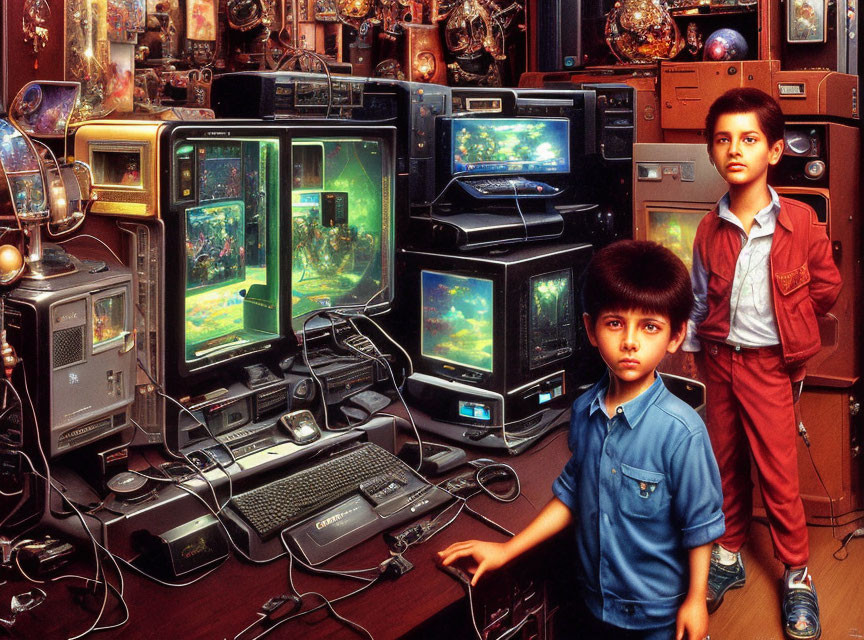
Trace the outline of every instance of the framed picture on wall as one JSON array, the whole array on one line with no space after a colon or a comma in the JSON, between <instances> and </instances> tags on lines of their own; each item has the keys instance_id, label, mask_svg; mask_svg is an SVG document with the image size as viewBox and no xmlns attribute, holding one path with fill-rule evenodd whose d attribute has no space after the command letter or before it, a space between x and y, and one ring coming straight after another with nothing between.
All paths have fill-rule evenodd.
<instances>
[{"instance_id":1,"label":"framed picture on wall","mask_svg":"<svg viewBox=\"0 0 864 640\"><path fill-rule=\"evenodd\" d=\"M824 43L827 39L826 19L827 13L827 0L787 0L786 38L788 43Z\"/></svg>"},{"instance_id":2,"label":"framed picture on wall","mask_svg":"<svg viewBox=\"0 0 864 640\"><path fill-rule=\"evenodd\" d=\"M119 112L131 112L133 108L134 80L134 65L135 43L122 43L110 42L110 61L107 72L105 106Z\"/></svg>"},{"instance_id":3,"label":"framed picture on wall","mask_svg":"<svg viewBox=\"0 0 864 640\"><path fill-rule=\"evenodd\" d=\"M216 0L187 0L187 18L186 22L187 28L187 39L199 41L215 41L217 36L216 4Z\"/></svg>"}]
</instances>

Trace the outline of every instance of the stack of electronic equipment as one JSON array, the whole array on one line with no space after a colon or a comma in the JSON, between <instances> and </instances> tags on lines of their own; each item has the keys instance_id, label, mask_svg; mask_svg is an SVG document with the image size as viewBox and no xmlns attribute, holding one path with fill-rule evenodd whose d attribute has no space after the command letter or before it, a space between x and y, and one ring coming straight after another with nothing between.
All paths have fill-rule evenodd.
<instances>
[{"instance_id":1,"label":"stack of electronic equipment","mask_svg":"<svg viewBox=\"0 0 864 640\"><path fill-rule=\"evenodd\" d=\"M407 238L397 255L399 294L396 299L399 334L413 359L415 373L406 380L407 402L418 410L414 419L422 429L465 444L519 453L552 428L566 422L575 392L592 376L582 344L582 322L578 302L579 278L595 247L628 234L630 223L629 188L633 138L633 91L624 85L598 86L583 90L451 89L451 109L436 119L434 133L434 176L425 179L435 189L411 190Z\"/></svg>"},{"instance_id":2,"label":"stack of electronic equipment","mask_svg":"<svg viewBox=\"0 0 864 640\"><path fill-rule=\"evenodd\" d=\"M422 429L473 446L519 452L564 419L577 387L588 377L580 349L581 321L577 306L579 277L594 247L631 233L630 198L634 95L627 85L598 85L582 90L459 89L391 80L317 76L292 73L235 73L219 77L213 86L213 108L222 117L253 117L277 124L308 115L353 119L358 122L395 125L401 133L396 142L395 210L400 213L385 230L395 234L395 311L382 318L410 355L404 388L416 424ZM293 244L303 252L314 246L316 212L310 216L302 193L292 205ZM302 286L303 274L294 271L293 287ZM324 309L334 303L326 297L315 301ZM293 192L303 191L295 175ZM325 311L336 328L340 319ZM338 400L356 391L348 388Z\"/></svg>"},{"instance_id":3,"label":"stack of electronic equipment","mask_svg":"<svg viewBox=\"0 0 864 640\"><path fill-rule=\"evenodd\" d=\"M162 444L175 460L140 473L98 474L95 484L76 471L62 472L64 488L80 502L102 501L110 507L96 516L112 550L169 576L178 576L223 558L228 544L257 562L281 556L289 544L307 563L319 563L375 533L435 508L451 498L394 456L396 417L378 414L395 399L411 370L408 356L375 319L394 304L395 213L408 192L408 146L396 132L432 115L434 87L428 90L429 111L411 113L412 100L424 96L424 88L403 83L298 73L238 73L217 78L212 89L217 121L86 121L75 127L75 156L90 162L96 195L90 218L95 235L126 257L136 274L137 377L131 413L137 428L133 445ZM190 540L204 540L206 548L189 564L177 555ZM246 99L253 90L263 97L260 101Z\"/></svg>"},{"instance_id":4,"label":"stack of electronic equipment","mask_svg":"<svg viewBox=\"0 0 864 640\"><path fill-rule=\"evenodd\" d=\"M409 115L412 96L424 96L423 88L356 78L333 79L301 73L252 76L254 81L278 80L277 93L292 112L261 120L174 121L98 120L77 123L73 141L80 198L71 191L72 169L58 166L50 150L32 142L22 124L63 123L54 145L64 144L67 115L55 119L59 106L76 104L64 85L38 84L15 102L20 119L2 123L3 215L16 222L2 251L11 267L0 279L10 286L24 271L32 276L4 299L9 370L15 384L4 391L2 456L3 524L27 529L42 521L76 538L87 536L155 577L178 577L221 560L230 546L257 561L283 556L288 545L309 563L321 562L381 530L399 525L451 499L395 456L396 417L377 415L396 397L411 367L406 353L373 319L393 306L396 205L407 196L408 148L395 133L428 114ZM47 226L50 237L84 227L73 239L75 259L53 245L43 247L37 223ZM169 462L149 462L154 456L130 456L130 447L163 447ZM242 74L217 81L214 95L222 101L224 87L247 80ZM130 469L129 459L147 460L151 467ZM323 512L345 508L351 517L332 517ZM192 558L182 554L191 541L200 546ZM316 535L298 533L311 522ZM15 348L24 362L13 367Z\"/></svg>"}]
</instances>

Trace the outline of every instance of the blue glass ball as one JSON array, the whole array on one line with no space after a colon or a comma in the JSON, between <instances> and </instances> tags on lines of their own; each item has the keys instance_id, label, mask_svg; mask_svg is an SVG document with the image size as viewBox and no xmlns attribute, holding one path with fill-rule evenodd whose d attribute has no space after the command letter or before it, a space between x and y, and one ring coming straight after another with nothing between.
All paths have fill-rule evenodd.
<instances>
[{"instance_id":1,"label":"blue glass ball","mask_svg":"<svg viewBox=\"0 0 864 640\"><path fill-rule=\"evenodd\" d=\"M703 57L704 61L727 61L742 60L746 59L749 51L748 43L740 32L729 28L722 28L711 33L705 42Z\"/></svg>"}]
</instances>

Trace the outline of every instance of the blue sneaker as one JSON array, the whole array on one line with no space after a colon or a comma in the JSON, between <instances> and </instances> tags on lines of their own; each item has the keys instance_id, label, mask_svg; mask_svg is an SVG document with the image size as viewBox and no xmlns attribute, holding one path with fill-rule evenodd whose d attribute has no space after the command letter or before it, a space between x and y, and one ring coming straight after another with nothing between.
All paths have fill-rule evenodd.
<instances>
[{"instance_id":1,"label":"blue sneaker","mask_svg":"<svg viewBox=\"0 0 864 640\"><path fill-rule=\"evenodd\" d=\"M709 613L713 613L722 603L725 594L729 590L743 587L746 580L746 575L740 552L736 552L736 559L733 565L725 565L720 563L719 558L718 546L716 544L712 550L708 581L707 598L707 608Z\"/></svg>"},{"instance_id":2,"label":"blue sneaker","mask_svg":"<svg viewBox=\"0 0 864 640\"><path fill-rule=\"evenodd\" d=\"M821 637L821 627L817 595L806 567L798 570L786 570L784 575L783 596L782 603L785 635L792 640L816 640Z\"/></svg>"}]
</instances>

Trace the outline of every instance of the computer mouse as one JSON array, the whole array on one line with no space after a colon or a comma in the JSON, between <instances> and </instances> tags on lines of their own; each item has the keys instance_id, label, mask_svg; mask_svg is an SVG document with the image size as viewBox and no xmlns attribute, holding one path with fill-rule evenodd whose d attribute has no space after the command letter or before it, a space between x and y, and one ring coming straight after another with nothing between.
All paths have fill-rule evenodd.
<instances>
[{"instance_id":1,"label":"computer mouse","mask_svg":"<svg viewBox=\"0 0 864 640\"><path fill-rule=\"evenodd\" d=\"M472 578L466 571L454 565L445 565L438 563L438 568L466 586L470 586Z\"/></svg>"},{"instance_id":2,"label":"computer mouse","mask_svg":"<svg viewBox=\"0 0 864 640\"><path fill-rule=\"evenodd\" d=\"M280 417L279 421L280 429L284 433L296 444L306 444L316 440L321 436L321 431L312 413L308 410L304 409L288 413Z\"/></svg>"}]
</instances>

